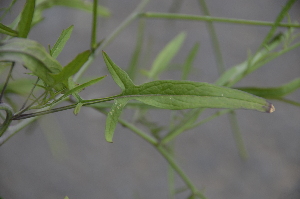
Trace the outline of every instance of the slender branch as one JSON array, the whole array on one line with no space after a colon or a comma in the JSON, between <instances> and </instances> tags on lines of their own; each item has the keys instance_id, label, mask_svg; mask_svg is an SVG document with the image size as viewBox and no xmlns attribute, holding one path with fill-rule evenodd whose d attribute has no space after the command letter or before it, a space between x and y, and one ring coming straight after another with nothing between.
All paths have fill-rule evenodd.
<instances>
[{"instance_id":1,"label":"slender branch","mask_svg":"<svg viewBox=\"0 0 300 199\"><path fill-rule=\"evenodd\" d=\"M36 87L37 84L40 79L38 77L37 80L31 90L28 96L25 101L20 110L24 109L29 99L33 92Z\"/></svg>"},{"instance_id":2,"label":"slender branch","mask_svg":"<svg viewBox=\"0 0 300 199\"><path fill-rule=\"evenodd\" d=\"M97 40L96 35L97 37L97 12L98 0L94 0L93 3L93 18L92 25L91 40L91 48L93 52L94 50L97 46Z\"/></svg>"},{"instance_id":3,"label":"slender branch","mask_svg":"<svg viewBox=\"0 0 300 199\"><path fill-rule=\"evenodd\" d=\"M138 17L139 17L139 14L143 9L149 1L150 0L142 0L140 4L137 7L121 24L104 40L95 51L89 58L87 61L81 68L74 76L74 81L77 81L83 74L94 60L96 55L100 54L103 49L109 44L113 41L113 39L121 33L123 29L124 29Z\"/></svg>"},{"instance_id":4,"label":"slender branch","mask_svg":"<svg viewBox=\"0 0 300 199\"><path fill-rule=\"evenodd\" d=\"M170 19L175 20L184 20L203 21L218 22L229 23L247 25L267 26L273 26L274 22L261 21L249 20L238 19L230 18L213 17L209 16L190 15L184 14L161 13L151 12L146 12L140 14L141 17L150 18ZM289 27L300 28L300 24L280 23L277 25L280 27Z\"/></svg>"},{"instance_id":5,"label":"slender branch","mask_svg":"<svg viewBox=\"0 0 300 199\"><path fill-rule=\"evenodd\" d=\"M15 61L14 63L13 61L8 74L4 85L1 92L0 97L0 103L2 103L2 98L4 95L4 93L8 84L9 80L11 76L11 74L15 64Z\"/></svg>"}]
</instances>

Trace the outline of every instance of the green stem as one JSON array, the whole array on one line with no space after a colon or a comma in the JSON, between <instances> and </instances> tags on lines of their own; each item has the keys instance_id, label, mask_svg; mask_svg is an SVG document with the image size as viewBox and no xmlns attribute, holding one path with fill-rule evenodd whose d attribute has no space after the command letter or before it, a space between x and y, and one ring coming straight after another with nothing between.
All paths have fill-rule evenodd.
<instances>
[{"instance_id":1,"label":"green stem","mask_svg":"<svg viewBox=\"0 0 300 199\"><path fill-rule=\"evenodd\" d=\"M98 0L94 0L93 3L93 16L92 25L91 40L91 48L93 52L97 46L97 37L96 39L97 33L97 12Z\"/></svg>"},{"instance_id":2,"label":"green stem","mask_svg":"<svg viewBox=\"0 0 300 199\"><path fill-rule=\"evenodd\" d=\"M184 20L204 21L217 22L230 23L248 25L267 26L273 26L275 22L259 21L251 20L247 20L228 18L215 17L207 16L192 15L182 14L162 13L150 12L146 12L140 14L141 17L150 18L170 19L177 20L179 19ZM300 24L280 23L277 25L280 27L289 27L300 28Z\"/></svg>"},{"instance_id":3,"label":"green stem","mask_svg":"<svg viewBox=\"0 0 300 199\"><path fill-rule=\"evenodd\" d=\"M8 84L9 80L11 76L11 74L15 64L15 61L14 63L13 61L8 74L4 85L1 92L0 97L0 103L2 103L2 98L4 95L4 93Z\"/></svg>"},{"instance_id":4,"label":"green stem","mask_svg":"<svg viewBox=\"0 0 300 199\"><path fill-rule=\"evenodd\" d=\"M150 0L142 0L140 4L137 7L121 24L104 40L95 51L89 58L87 61L75 75L73 79L76 81L80 78L90 65L93 61L95 59L95 55L96 55L100 54L103 49L109 44L113 41L113 39L117 36L131 23L139 16L139 14L149 1Z\"/></svg>"},{"instance_id":5,"label":"green stem","mask_svg":"<svg viewBox=\"0 0 300 199\"><path fill-rule=\"evenodd\" d=\"M0 110L4 110L6 112L6 116L4 121L0 126L0 137L2 136L5 131L6 131L10 124L12 120L13 113L13 109L8 105L4 103L0 103Z\"/></svg>"},{"instance_id":6,"label":"green stem","mask_svg":"<svg viewBox=\"0 0 300 199\"><path fill-rule=\"evenodd\" d=\"M215 57L216 59L218 72L220 76L224 71L225 69L221 51L218 39L217 34L214 27L212 22L211 21L207 21L207 27L211 40L214 52ZM206 3L205 0L200 0L198 1L201 6L202 10L206 16L210 16L210 12L209 11Z\"/></svg>"}]
</instances>

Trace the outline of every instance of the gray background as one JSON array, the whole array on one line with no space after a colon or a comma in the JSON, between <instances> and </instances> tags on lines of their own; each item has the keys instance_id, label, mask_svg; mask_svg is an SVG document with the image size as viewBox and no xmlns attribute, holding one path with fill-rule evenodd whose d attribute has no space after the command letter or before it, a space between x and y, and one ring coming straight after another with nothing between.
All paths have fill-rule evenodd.
<instances>
[{"instance_id":1,"label":"gray background","mask_svg":"<svg viewBox=\"0 0 300 199\"><path fill-rule=\"evenodd\" d=\"M61 199L67 194L70 199L81 198L148 198L168 198L167 163L154 148L128 130L120 126L117 127L113 145L104 141L104 132L105 116L85 107L78 116L74 116L71 110L45 116L38 122L20 132L3 145L0 150L0 196L5 199L54 198ZM248 161L242 161L239 157L231 132L227 116L223 116L198 128L187 132L179 136L176 142L176 160L199 189L203 190L208 198L260 198L269 199L280 198L300 199L300 137L299 108L273 100L276 110L273 114L265 114L253 111L236 111L249 156ZM204 22L172 21L148 19L146 23L146 40L145 49L149 49L140 67L147 69L159 51L174 37L182 31L186 31L187 37L183 47L172 63L182 63L188 51L197 40L201 46L190 80L213 83L218 77L209 36ZM38 41L46 46L55 42L62 30L73 24L75 25L73 33L63 52L58 59L64 65L81 52L89 48L91 14L79 11L58 7L45 12L45 21L34 28L29 37ZM255 51L270 28L252 26L225 24L215 24L219 38L226 68L228 68L245 60L249 50ZM210 0L208 4L212 16L271 21L275 19L285 1L267 0L226 0ZM278 86L298 77L300 73L299 48L269 63L243 80L237 85L266 86ZM135 8L140 1L134 0L104 0L100 2L112 11L111 19L100 19L98 38L103 39L115 29ZM105 50L116 63L123 68L127 68L135 45L137 25L136 21L121 33ZM83 94L87 98L104 97L119 93L119 89L109 76L99 84L85 90ZM84 77L93 77L108 74L100 55ZM149 11L167 12L172 4L170 0L152 0L145 9ZM180 13L193 14L201 14L197 1L187 0L182 3ZM152 120L162 123L168 122L169 110L157 110L152 112ZM171 73L162 75L160 79L180 79L180 72L174 69ZM7 23L11 22L16 13L20 11L25 1L19 1L11 14L11 18L6 19ZM299 1L290 13L293 19L300 21ZM288 97L299 101L300 93L298 91ZM176 178L177 188L183 185L180 179ZM130 112L123 117L132 122ZM187 194L178 194L177 198L185 198ZM2 0L0 6L8 3ZM203 117L209 115L209 110ZM141 83L140 79L135 83Z\"/></svg>"}]
</instances>

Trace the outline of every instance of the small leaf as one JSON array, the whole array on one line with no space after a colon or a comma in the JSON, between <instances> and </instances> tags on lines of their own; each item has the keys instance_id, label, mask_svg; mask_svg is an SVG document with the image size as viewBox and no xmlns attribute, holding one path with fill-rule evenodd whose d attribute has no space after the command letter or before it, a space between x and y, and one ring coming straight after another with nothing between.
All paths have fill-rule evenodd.
<instances>
[{"instance_id":1,"label":"small leaf","mask_svg":"<svg viewBox=\"0 0 300 199\"><path fill-rule=\"evenodd\" d=\"M84 83L69 90L62 96L50 104L50 106L62 100L70 95L72 95L72 94L80 92L81 90L98 82L105 78L107 76L104 76L97 78Z\"/></svg>"},{"instance_id":2,"label":"small leaf","mask_svg":"<svg viewBox=\"0 0 300 199\"><path fill-rule=\"evenodd\" d=\"M18 36L18 32L14 30L9 27L4 25L5 24L0 23L0 33L8 35L15 37Z\"/></svg>"},{"instance_id":3,"label":"small leaf","mask_svg":"<svg viewBox=\"0 0 300 199\"><path fill-rule=\"evenodd\" d=\"M163 72L169 65L169 64L172 59L177 53L181 47L185 39L186 35L185 33L180 33L179 35L175 37L172 41L170 41L158 55L153 63L151 70L149 72L149 78L154 79L158 79L159 74Z\"/></svg>"},{"instance_id":4,"label":"small leaf","mask_svg":"<svg viewBox=\"0 0 300 199\"><path fill-rule=\"evenodd\" d=\"M69 39L74 27L73 25L69 27L65 30L63 30L60 36L52 48L50 52L51 56L55 58L57 58L57 57L60 53L64 47L66 43Z\"/></svg>"},{"instance_id":5,"label":"small leaf","mask_svg":"<svg viewBox=\"0 0 300 199\"><path fill-rule=\"evenodd\" d=\"M48 54L43 46L35 41L27 39L18 38L14 38L7 41L0 43L0 61L9 61L16 62L20 63L26 67L35 75L44 81L48 85L53 86L57 90L62 90L64 86L61 84L54 86L55 81L50 74L54 74L59 73L62 69L62 67L59 62L58 62Z\"/></svg>"},{"instance_id":6,"label":"small leaf","mask_svg":"<svg viewBox=\"0 0 300 199\"><path fill-rule=\"evenodd\" d=\"M187 79L192 67L192 64L196 56L199 49L200 44L198 43L196 43L191 50L188 55L186 60L185 61L183 70L182 79L183 80L187 80Z\"/></svg>"},{"instance_id":7,"label":"small leaf","mask_svg":"<svg viewBox=\"0 0 300 199\"><path fill-rule=\"evenodd\" d=\"M88 50L79 54L68 64L64 67L63 68L60 73L56 74L53 74L52 76L55 80L56 83L61 83L65 81L66 83L68 79L68 78L77 73L79 70L88 59L90 55L90 51Z\"/></svg>"},{"instance_id":8,"label":"small leaf","mask_svg":"<svg viewBox=\"0 0 300 199\"><path fill-rule=\"evenodd\" d=\"M35 5L35 0L26 0L26 2L22 12L20 22L19 20L18 28L19 34L18 36L23 38L27 38L27 36L31 28L31 25L34 13Z\"/></svg>"},{"instance_id":9,"label":"small leaf","mask_svg":"<svg viewBox=\"0 0 300 199\"><path fill-rule=\"evenodd\" d=\"M105 136L107 142L112 142L113 137L114 133L114 131L118 122L118 120L121 114L123 109L129 100L130 99L123 98L119 98L121 99L116 99L114 104L113 104L109 113L108 113L106 121Z\"/></svg>"},{"instance_id":10,"label":"small leaf","mask_svg":"<svg viewBox=\"0 0 300 199\"><path fill-rule=\"evenodd\" d=\"M83 105L83 103L78 103L75 108L74 111L74 115L78 115L79 111L80 113L81 108Z\"/></svg>"},{"instance_id":11,"label":"small leaf","mask_svg":"<svg viewBox=\"0 0 300 199\"><path fill-rule=\"evenodd\" d=\"M269 99L276 99L281 98L295 91L300 88L300 78L298 78L290 82L279 87L268 88L250 87L237 87L236 89L244 91L261 97Z\"/></svg>"},{"instance_id":12,"label":"small leaf","mask_svg":"<svg viewBox=\"0 0 300 199\"><path fill-rule=\"evenodd\" d=\"M109 71L111 75L114 80L122 90L125 90L127 88L133 87L134 85L132 81L126 72L119 67L111 60L107 54L103 51L103 57Z\"/></svg>"}]
</instances>

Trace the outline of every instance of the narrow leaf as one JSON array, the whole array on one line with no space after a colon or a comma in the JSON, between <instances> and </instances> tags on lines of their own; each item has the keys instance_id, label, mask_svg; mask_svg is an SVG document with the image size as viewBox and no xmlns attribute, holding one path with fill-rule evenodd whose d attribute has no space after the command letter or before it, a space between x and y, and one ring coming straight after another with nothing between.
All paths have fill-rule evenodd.
<instances>
[{"instance_id":1,"label":"narrow leaf","mask_svg":"<svg viewBox=\"0 0 300 199\"><path fill-rule=\"evenodd\" d=\"M114 131L118 122L118 120L121 114L123 109L127 103L129 99L123 98L119 98L121 99L116 99L114 104L113 104L109 113L108 113L106 121L105 136L107 142L112 142L114 133Z\"/></svg>"},{"instance_id":2,"label":"narrow leaf","mask_svg":"<svg viewBox=\"0 0 300 199\"><path fill-rule=\"evenodd\" d=\"M26 0L26 2L22 12L20 22L19 20L18 28L19 34L18 36L23 38L27 38L27 36L31 28L31 25L34 13L35 5L35 0Z\"/></svg>"},{"instance_id":3,"label":"narrow leaf","mask_svg":"<svg viewBox=\"0 0 300 199\"><path fill-rule=\"evenodd\" d=\"M50 106L62 100L70 95L71 95L80 91L85 88L94 84L100 81L106 77L107 76L104 76L97 78L84 83L71 89L72 90L69 90L63 95L59 98L53 102L52 102Z\"/></svg>"},{"instance_id":4,"label":"narrow leaf","mask_svg":"<svg viewBox=\"0 0 300 199\"><path fill-rule=\"evenodd\" d=\"M74 114L77 115L78 115L79 111L80 113L81 108L83 105L83 103L78 103L75 108L74 110Z\"/></svg>"},{"instance_id":5,"label":"narrow leaf","mask_svg":"<svg viewBox=\"0 0 300 199\"><path fill-rule=\"evenodd\" d=\"M196 43L191 50L188 55L185 61L183 69L182 80L187 80L189 74L191 70L193 62L196 56L199 49L200 44L198 43Z\"/></svg>"},{"instance_id":6,"label":"narrow leaf","mask_svg":"<svg viewBox=\"0 0 300 199\"><path fill-rule=\"evenodd\" d=\"M0 33L8 35L15 37L18 36L18 32L14 30L9 27L4 25L5 24L0 23Z\"/></svg>"},{"instance_id":7,"label":"narrow leaf","mask_svg":"<svg viewBox=\"0 0 300 199\"><path fill-rule=\"evenodd\" d=\"M272 104L268 102L264 99L245 92L234 89L224 87L216 86L215 85L201 82L182 81L168 80L162 81L155 81L143 84L134 88L125 90L121 97L128 97L159 108L179 110L181 109L202 108L215 108L244 109L251 109L263 112L272 112L275 110Z\"/></svg>"},{"instance_id":8,"label":"narrow leaf","mask_svg":"<svg viewBox=\"0 0 300 199\"><path fill-rule=\"evenodd\" d=\"M154 79L158 79L159 74L165 70L169 65L169 64L172 59L177 53L181 47L185 39L186 35L185 33L181 33L177 36L165 46L165 47L158 55L154 61L151 69L149 72L149 78Z\"/></svg>"},{"instance_id":9,"label":"narrow leaf","mask_svg":"<svg viewBox=\"0 0 300 199\"><path fill-rule=\"evenodd\" d=\"M244 91L261 97L269 99L276 99L281 98L295 91L300 88L300 78L297 78L290 82L279 87L268 88L250 87L237 87L236 89Z\"/></svg>"},{"instance_id":10,"label":"narrow leaf","mask_svg":"<svg viewBox=\"0 0 300 199\"><path fill-rule=\"evenodd\" d=\"M50 74L50 73L54 74L59 73L62 69L62 67L59 62L58 62L48 54L45 48L40 44L35 41L27 39L18 38L14 38L7 41L0 43L0 61L7 61L18 62L26 67L35 75L44 81L46 84L52 86L56 82ZM63 87L63 85L55 85L55 90L61 90Z\"/></svg>"},{"instance_id":11,"label":"narrow leaf","mask_svg":"<svg viewBox=\"0 0 300 199\"><path fill-rule=\"evenodd\" d=\"M78 54L71 62L64 67L63 68L61 72L57 74L53 74L52 76L55 80L56 83L61 83L68 80L68 78L77 73L79 70L88 59L90 55L90 51L88 50L82 53Z\"/></svg>"},{"instance_id":12,"label":"narrow leaf","mask_svg":"<svg viewBox=\"0 0 300 199\"><path fill-rule=\"evenodd\" d=\"M103 57L108 69L114 80L122 90L125 90L127 88L133 87L134 85L132 81L126 72L119 67L111 60L107 54L103 51Z\"/></svg>"},{"instance_id":13,"label":"narrow leaf","mask_svg":"<svg viewBox=\"0 0 300 199\"><path fill-rule=\"evenodd\" d=\"M57 57L60 53L64 47L66 43L69 39L74 27L73 25L69 27L65 30L63 30L60 36L50 51L51 56L55 58L57 58Z\"/></svg>"}]
</instances>

